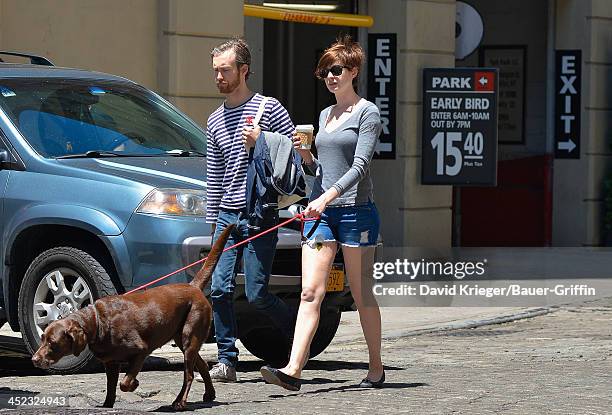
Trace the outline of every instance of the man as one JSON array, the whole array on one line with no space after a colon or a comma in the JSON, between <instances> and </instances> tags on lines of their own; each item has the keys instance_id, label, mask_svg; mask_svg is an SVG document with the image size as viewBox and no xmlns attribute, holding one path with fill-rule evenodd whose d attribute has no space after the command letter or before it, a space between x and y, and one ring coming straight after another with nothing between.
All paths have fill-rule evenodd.
<instances>
[{"instance_id":1,"label":"man","mask_svg":"<svg viewBox=\"0 0 612 415\"><path fill-rule=\"evenodd\" d=\"M275 132L289 136L294 132L294 126L285 108L275 98L269 98L259 121L254 125L259 107L264 98L261 94L251 92L246 82L250 73L251 56L247 44L241 39L232 39L211 50L212 63L217 87L226 98L224 103L210 115L207 124L207 222L213 224L213 242L229 224L239 223L225 246L230 246L248 237L246 207L246 179L248 156L244 146L253 147L257 138L262 130ZM233 303L233 298L236 273L243 256L244 261L245 287L247 299L261 312L269 317L288 338L292 338L293 326L292 315L286 304L268 291L268 283L278 237L276 232L271 232L240 247L226 252L222 255L213 275L211 292L215 332L218 349L218 363L209 372L213 380L235 383L238 352L235 344L237 332Z\"/></svg>"}]
</instances>

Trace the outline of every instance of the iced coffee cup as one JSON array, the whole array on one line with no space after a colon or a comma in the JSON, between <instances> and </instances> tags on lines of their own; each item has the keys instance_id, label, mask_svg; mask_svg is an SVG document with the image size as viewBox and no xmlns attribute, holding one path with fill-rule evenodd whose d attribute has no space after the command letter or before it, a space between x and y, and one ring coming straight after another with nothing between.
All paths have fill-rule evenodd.
<instances>
[{"instance_id":1,"label":"iced coffee cup","mask_svg":"<svg viewBox=\"0 0 612 415\"><path fill-rule=\"evenodd\" d=\"M313 139L314 127L311 123L306 125L296 125L296 132L300 140L300 149L307 149L307 150L311 149Z\"/></svg>"}]
</instances>

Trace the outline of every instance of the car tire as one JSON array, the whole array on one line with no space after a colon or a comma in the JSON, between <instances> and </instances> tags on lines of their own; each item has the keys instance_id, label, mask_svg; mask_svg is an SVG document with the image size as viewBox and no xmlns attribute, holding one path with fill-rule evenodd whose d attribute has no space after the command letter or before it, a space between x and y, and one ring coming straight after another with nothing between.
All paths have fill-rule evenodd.
<instances>
[{"instance_id":1,"label":"car tire","mask_svg":"<svg viewBox=\"0 0 612 415\"><path fill-rule=\"evenodd\" d=\"M255 356L274 365L287 361L289 351L282 333L276 327L262 327L248 331L240 336L240 340L248 351ZM309 355L311 359L323 352L332 341L340 324L341 312L336 309L329 309L327 312L321 315L318 328L312 341Z\"/></svg>"},{"instance_id":2,"label":"car tire","mask_svg":"<svg viewBox=\"0 0 612 415\"><path fill-rule=\"evenodd\" d=\"M318 328L311 344L310 351L310 356L311 358L316 356L323 352L329 345L332 341L336 333L340 323L341 317L341 312L336 309L331 309L323 315L321 317Z\"/></svg>"},{"instance_id":3,"label":"car tire","mask_svg":"<svg viewBox=\"0 0 612 415\"><path fill-rule=\"evenodd\" d=\"M245 333L239 335L239 339L247 350L256 357L267 362L275 367L282 366L282 362L286 362L288 354L288 346L285 339L280 330L275 327L269 326L252 329Z\"/></svg>"},{"instance_id":4,"label":"car tire","mask_svg":"<svg viewBox=\"0 0 612 415\"><path fill-rule=\"evenodd\" d=\"M18 317L23 339L27 349L32 355L38 349L42 332L49 323L91 303L100 297L118 294L107 271L93 256L79 249L70 247L56 247L43 252L32 261L26 272L20 288L18 304ZM66 356L47 370L57 374L69 374L100 367L100 364L87 347L79 356Z\"/></svg>"}]
</instances>

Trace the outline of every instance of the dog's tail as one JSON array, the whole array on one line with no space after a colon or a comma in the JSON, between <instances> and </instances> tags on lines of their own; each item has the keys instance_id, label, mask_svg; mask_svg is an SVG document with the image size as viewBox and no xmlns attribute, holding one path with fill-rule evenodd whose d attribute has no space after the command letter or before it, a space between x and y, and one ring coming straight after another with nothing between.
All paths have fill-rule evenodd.
<instances>
[{"instance_id":1,"label":"dog's tail","mask_svg":"<svg viewBox=\"0 0 612 415\"><path fill-rule=\"evenodd\" d=\"M213 246L204 264L190 284L197 287L201 290L203 290L210 280L214 270L218 262L227 241L235 225L231 224L223 231Z\"/></svg>"}]
</instances>

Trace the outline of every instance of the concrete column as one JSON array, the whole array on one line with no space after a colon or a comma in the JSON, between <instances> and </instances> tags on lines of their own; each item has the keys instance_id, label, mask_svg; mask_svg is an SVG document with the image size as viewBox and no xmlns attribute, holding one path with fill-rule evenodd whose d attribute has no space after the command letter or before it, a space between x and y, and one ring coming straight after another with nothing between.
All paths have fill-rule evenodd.
<instances>
[{"instance_id":1,"label":"concrete column","mask_svg":"<svg viewBox=\"0 0 612 415\"><path fill-rule=\"evenodd\" d=\"M421 170L422 78L423 67L454 67L455 22L456 0L391 0L386 1L369 1L368 12L374 19L375 23L369 33L397 33L398 44L397 121L397 160L376 160L372 168L375 187L375 195L382 219L382 233L386 246L440 247L451 246L452 220L452 186L424 186L420 184Z\"/></svg>"},{"instance_id":2,"label":"concrete column","mask_svg":"<svg viewBox=\"0 0 612 415\"><path fill-rule=\"evenodd\" d=\"M4 0L0 1L0 49L25 52L45 56L58 66L79 68L105 72L126 77L147 87L157 89L158 40L156 35L158 27L157 4L149 0L133 0L128 2L117 0L102 1L90 0L57 0L37 1Z\"/></svg>"},{"instance_id":3,"label":"concrete column","mask_svg":"<svg viewBox=\"0 0 612 415\"><path fill-rule=\"evenodd\" d=\"M263 90L263 86L264 50L264 19L256 17L244 17L244 36L249 46L252 60L251 69L252 74L249 76L248 83L249 86L252 91L261 93ZM257 2L251 0L248 4L263 4L263 0L257 0Z\"/></svg>"},{"instance_id":4,"label":"concrete column","mask_svg":"<svg viewBox=\"0 0 612 415\"><path fill-rule=\"evenodd\" d=\"M582 63L581 158L577 160L555 160L554 167L553 202L553 246L591 246L600 244L603 237L603 225L604 203L603 183L612 165L611 139L612 135L612 50L610 46L612 39L612 2L605 0L556 0L556 49L582 49Z\"/></svg>"},{"instance_id":5,"label":"concrete column","mask_svg":"<svg viewBox=\"0 0 612 415\"><path fill-rule=\"evenodd\" d=\"M158 75L159 91L199 124L205 126L209 114L222 103L223 98L216 88L211 67L210 50L218 44L234 36L242 36L244 29L243 0L213 0L209 1L193 0L158 0L160 30L159 37L159 68Z\"/></svg>"}]
</instances>

